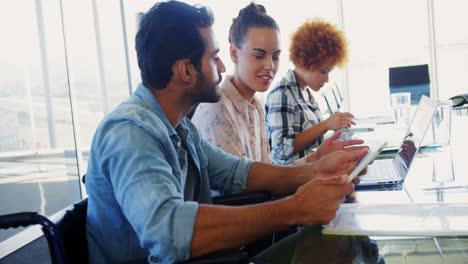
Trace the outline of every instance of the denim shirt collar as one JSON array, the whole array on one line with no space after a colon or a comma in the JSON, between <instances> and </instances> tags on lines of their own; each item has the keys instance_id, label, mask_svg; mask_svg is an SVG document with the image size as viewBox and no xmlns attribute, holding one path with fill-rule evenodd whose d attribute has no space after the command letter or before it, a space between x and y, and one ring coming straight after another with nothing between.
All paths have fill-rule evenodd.
<instances>
[{"instance_id":1,"label":"denim shirt collar","mask_svg":"<svg viewBox=\"0 0 468 264\"><path fill-rule=\"evenodd\" d=\"M181 135L176 132L178 131L182 132L182 135L186 137L190 133L187 127L185 118L181 121L176 129L172 127L157 98L153 95L149 89L142 84L139 84L137 88L134 93L134 96L144 104L150 110L159 116L168 130L172 139L173 136L177 136L178 139Z\"/></svg>"},{"instance_id":2,"label":"denim shirt collar","mask_svg":"<svg viewBox=\"0 0 468 264\"><path fill-rule=\"evenodd\" d=\"M196 153L195 147L193 146L192 139L190 135L189 130L186 123L187 121L185 117L176 128L173 128L163 110L157 98L153 95L149 89L142 84L139 84L135 91L132 95L138 100L142 102L149 110L153 112L160 117L166 127L173 142L175 146L179 149L181 148L181 137L186 141L188 146L190 149L191 154L195 156L195 162L198 169L201 168Z\"/></svg>"},{"instance_id":3,"label":"denim shirt collar","mask_svg":"<svg viewBox=\"0 0 468 264\"><path fill-rule=\"evenodd\" d=\"M152 94L150 90L142 84L139 84L136 90L134 91L133 96L138 100L142 102L149 110L153 112L158 116L159 116L168 130L170 134L171 138L174 134L177 135L176 131L172 126L166 116L159 102L156 97Z\"/></svg>"}]
</instances>

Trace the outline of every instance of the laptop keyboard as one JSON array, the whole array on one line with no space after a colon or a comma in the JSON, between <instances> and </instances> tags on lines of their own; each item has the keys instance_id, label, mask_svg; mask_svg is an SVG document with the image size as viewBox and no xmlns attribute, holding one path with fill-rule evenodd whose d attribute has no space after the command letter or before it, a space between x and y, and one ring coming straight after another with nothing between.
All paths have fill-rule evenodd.
<instances>
[{"instance_id":1,"label":"laptop keyboard","mask_svg":"<svg viewBox=\"0 0 468 264\"><path fill-rule=\"evenodd\" d=\"M399 179L399 177L396 173L393 163L393 160L375 160L373 163L368 166L366 174L360 177L361 181L378 181Z\"/></svg>"}]
</instances>

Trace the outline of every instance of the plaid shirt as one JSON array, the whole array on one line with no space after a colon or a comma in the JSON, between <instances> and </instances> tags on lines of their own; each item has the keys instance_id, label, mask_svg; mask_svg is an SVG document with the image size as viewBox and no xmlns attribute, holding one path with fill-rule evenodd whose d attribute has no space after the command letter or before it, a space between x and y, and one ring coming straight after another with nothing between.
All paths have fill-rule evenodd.
<instances>
[{"instance_id":1,"label":"plaid shirt","mask_svg":"<svg viewBox=\"0 0 468 264\"><path fill-rule=\"evenodd\" d=\"M306 88L308 95L308 100L305 99L296 79L293 71L289 70L286 75L274 89L268 95L265 103L266 115L266 127L271 151L270 158L274 163L283 164L289 164L313 152L312 148L319 146L323 140L323 135L315 140L305 149L295 154L293 152L295 141L295 135L302 132L315 125L323 120L321 112L318 106L308 88Z\"/></svg>"}]
</instances>

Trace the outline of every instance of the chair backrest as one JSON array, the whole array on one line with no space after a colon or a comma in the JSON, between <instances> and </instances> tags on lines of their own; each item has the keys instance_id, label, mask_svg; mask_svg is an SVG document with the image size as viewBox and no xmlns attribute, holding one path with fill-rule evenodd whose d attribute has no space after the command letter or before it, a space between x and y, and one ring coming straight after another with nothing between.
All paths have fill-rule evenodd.
<instances>
[{"instance_id":1,"label":"chair backrest","mask_svg":"<svg viewBox=\"0 0 468 264\"><path fill-rule=\"evenodd\" d=\"M193 106L191 110L187 115L186 117L190 119L192 119L193 116L198 106L198 104L197 104Z\"/></svg>"},{"instance_id":2,"label":"chair backrest","mask_svg":"<svg viewBox=\"0 0 468 264\"><path fill-rule=\"evenodd\" d=\"M327 109L328 110L327 113L331 115L339 111L340 107L338 100L335 94L330 86L326 86L328 87L324 87L321 91L321 94L323 97L326 103Z\"/></svg>"},{"instance_id":3,"label":"chair backrest","mask_svg":"<svg viewBox=\"0 0 468 264\"><path fill-rule=\"evenodd\" d=\"M64 256L67 263L77 263L84 264L88 263L88 253L86 233L87 198L75 204L74 204L72 208L68 209L63 216L58 220L55 223L61 235L63 243Z\"/></svg>"},{"instance_id":4,"label":"chair backrest","mask_svg":"<svg viewBox=\"0 0 468 264\"><path fill-rule=\"evenodd\" d=\"M334 83L332 88L337 98L337 101L340 106L344 100L343 94L340 88L337 83Z\"/></svg>"}]
</instances>

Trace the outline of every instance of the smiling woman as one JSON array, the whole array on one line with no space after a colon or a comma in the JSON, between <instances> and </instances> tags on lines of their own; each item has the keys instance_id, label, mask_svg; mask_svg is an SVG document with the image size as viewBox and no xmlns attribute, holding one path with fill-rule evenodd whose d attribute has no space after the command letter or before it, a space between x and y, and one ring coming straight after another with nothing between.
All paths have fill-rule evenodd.
<instances>
[{"instance_id":1,"label":"smiling woman","mask_svg":"<svg viewBox=\"0 0 468 264\"><path fill-rule=\"evenodd\" d=\"M231 60L234 64L234 73L225 78L220 88L221 100L214 104L203 104L199 105L192 119L204 138L228 152L237 156L244 157L257 161L270 162L265 130L264 111L259 99L255 96L256 92L263 92L268 89L278 69L280 52L279 29L274 19L267 15L264 6L251 3L240 11L238 16L234 18L229 31L230 53Z\"/></svg>"}]
</instances>

